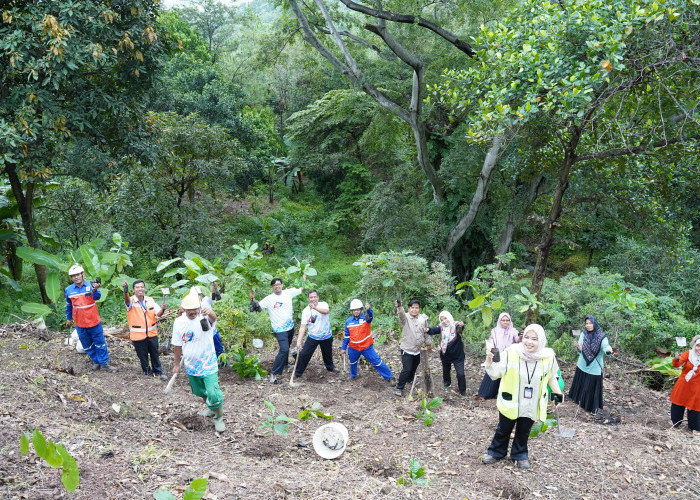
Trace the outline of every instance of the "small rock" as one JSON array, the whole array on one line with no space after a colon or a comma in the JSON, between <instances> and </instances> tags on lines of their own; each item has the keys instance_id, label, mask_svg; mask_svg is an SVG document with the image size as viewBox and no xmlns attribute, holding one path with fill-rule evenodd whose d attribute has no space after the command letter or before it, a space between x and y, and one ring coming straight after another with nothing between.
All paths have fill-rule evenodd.
<instances>
[{"instance_id":1,"label":"small rock","mask_svg":"<svg viewBox=\"0 0 700 500\"><path fill-rule=\"evenodd\" d=\"M393 489L391 485L389 484L385 484L380 491L381 494L387 495L391 493Z\"/></svg>"}]
</instances>

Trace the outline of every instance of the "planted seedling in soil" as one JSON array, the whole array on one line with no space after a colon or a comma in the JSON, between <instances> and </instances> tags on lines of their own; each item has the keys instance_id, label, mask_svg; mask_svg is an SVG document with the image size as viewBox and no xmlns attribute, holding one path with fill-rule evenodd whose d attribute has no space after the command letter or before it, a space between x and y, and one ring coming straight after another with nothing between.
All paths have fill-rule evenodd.
<instances>
[{"instance_id":1,"label":"planted seedling in soil","mask_svg":"<svg viewBox=\"0 0 700 500\"><path fill-rule=\"evenodd\" d=\"M277 435L286 436L288 432L289 425L297 420L286 416L285 414L280 414L275 417L275 406L270 402L264 399L264 402L270 411L270 415L266 415L266 419L259 428L262 430L263 435L268 436L274 431Z\"/></svg>"},{"instance_id":2,"label":"planted seedling in soil","mask_svg":"<svg viewBox=\"0 0 700 500\"><path fill-rule=\"evenodd\" d=\"M421 467L417 459L411 457L409 464L408 476L403 476L396 481L396 485L407 486L412 484L422 486L429 484L429 480L425 477L425 468Z\"/></svg>"},{"instance_id":3,"label":"planted seedling in soil","mask_svg":"<svg viewBox=\"0 0 700 500\"><path fill-rule=\"evenodd\" d=\"M326 414L319 410L321 406L320 402L315 402L308 408L303 408L302 410L298 415L299 420L305 421L309 419L310 417L327 419L328 420L332 420L333 416Z\"/></svg>"},{"instance_id":4,"label":"planted seedling in soil","mask_svg":"<svg viewBox=\"0 0 700 500\"><path fill-rule=\"evenodd\" d=\"M435 417L435 413L431 410L438 407L443 403L443 398L436 397L428 402L427 398L423 398L421 401L421 409L416 416L417 420L422 418L425 425L428 426L432 425Z\"/></svg>"},{"instance_id":5,"label":"planted seedling in soil","mask_svg":"<svg viewBox=\"0 0 700 500\"><path fill-rule=\"evenodd\" d=\"M57 468L62 468L61 480L67 491L72 492L76 490L79 483L79 472L76 461L61 444L56 444L51 440L46 441L44 437L39 430L35 429L31 434L31 442L38 456L45 460L50 467ZM29 452L30 433L24 433L20 439L20 452L23 456Z\"/></svg>"},{"instance_id":6,"label":"planted seedling in soil","mask_svg":"<svg viewBox=\"0 0 700 500\"><path fill-rule=\"evenodd\" d=\"M183 500L200 500L206 493L208 486L208 477L195 479L193 480L183 494ZM176 498L170 491L163 489L157 491L154 495L155 500L176 500Z\"/></svg>"}]
</instances>

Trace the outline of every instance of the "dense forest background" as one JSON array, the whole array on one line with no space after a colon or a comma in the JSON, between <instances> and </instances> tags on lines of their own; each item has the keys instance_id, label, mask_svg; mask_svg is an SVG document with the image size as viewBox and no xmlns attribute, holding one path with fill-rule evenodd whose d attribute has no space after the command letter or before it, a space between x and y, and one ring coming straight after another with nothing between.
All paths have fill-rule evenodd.
<instances>
[{"instance_id":1,"label":"dense forest background","mask_svg":"<svg viewBox=\"0 0 700 500\"><path fill-rule=\"evenodd\" d=\"M693 0L534 1L340 2L257 1L235 5L199 0L168 9L152 0L20 2L0 1L0 246L0 308L3 322L40 318L53 328L61 323L68 266L81 262L89 279L100 276L104 284L101 314L108 325L125 322L119 291L122 280L144 279L154 298L167 286L173 307L189 286L217 282L225 294L218 305L219 327L229 348L268 331L265 318L248 313L248 290L267 293L271 276L283 276L289 286L301 283L302 273L331 305L334 326L341 327L351 297L371 301L378 313L376 330L392 336L394 299L420 298L432 320L445 307L466 320L469 340L482 340L500 310L512 311L517 326L540 321L561 356L573 355L568 331L582 328L584 314L596 314L613 342L629 354L648 360L656 346L672 349L676 338L700 334L700 193L698 88L700 63L697 2Z\"/></svg>"}]
</instances>

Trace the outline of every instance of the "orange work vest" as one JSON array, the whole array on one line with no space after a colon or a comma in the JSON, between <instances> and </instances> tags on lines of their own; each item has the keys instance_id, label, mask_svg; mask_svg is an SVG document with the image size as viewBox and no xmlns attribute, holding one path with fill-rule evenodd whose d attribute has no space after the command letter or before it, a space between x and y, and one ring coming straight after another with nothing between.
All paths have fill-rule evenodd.
<instances>
[{"instance_id":1,"label":"orange work vest","mask_svg":"<svg viewBox=\"0 0 700 500\"><path fill-rule=\"evenodd\" d=\"M83 328L89 328L95 326L101 322L96 303L92 296L93 289L90 283L86 282L84 284L86 291L81 293L75 291L77 287L73 285L66 290L67 297L70 301L72 305L72 313L75 326Z\"/></svg>"},{"instance_id":2,"label":"orange work vest","mask_svg":"<svg viewBox=\"0 0 700 500\"><path fill-rule=\"evenodd\" d=\"M360 351L365 349L374 343L371 333L371 323L367 322L363 319L361 319L362 323L347 326L349 333L349 346L354 349Z\"/></svg>"},{"instance_id":3,"label":"orange work vest","mask_svg":"<svg viewBox=\"0 0 700 500\"><path fill-rule=\"evenodd\" d=\"M137 298L135 296L131 298L131 307L127 312L127 316L130 332L130 340L135 341L145 340L148 337L153 337L157 336L156 320L155 307L155 303L152 298L145 296L144 301L146 308L145 312Z\"/></svg>"}]
</instances>

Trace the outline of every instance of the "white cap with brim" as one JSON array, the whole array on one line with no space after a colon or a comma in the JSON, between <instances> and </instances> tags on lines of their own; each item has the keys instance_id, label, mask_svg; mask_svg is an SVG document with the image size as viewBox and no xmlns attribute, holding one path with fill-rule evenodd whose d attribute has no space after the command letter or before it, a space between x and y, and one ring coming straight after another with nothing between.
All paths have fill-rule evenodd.
<instances>
[{"instance_id":1,"label":"white cap with brim","mask_svg":"<svg viewBox=\"0 0 700 500\"><path fill-rule=\"evenodd\" d=\"M69 276L76 275L84 272L84 270L80 265L76 264L72 265L74 266L71 266L68 272Z\"/></svg>"},{"instance_id":2,"label":"white cap with brim","mask_svg":"<svg viewBox=\"0 0 700 500\"><path fill-rule=\"evenodd\" d=\"M325 459L334 459L342 455L346 448L348 442L349 436L347 428L342 424L336 422L332 422L322 426L314 432L313 441L313 445L314 449L318 455Z\"/></svg>"},{"instance_id":3,"label":"white cap with brim","mask_svg":"<svg viewBox=\"0 0 700 500\"><path fill-rule=\"evenodd\" d=\"M182 299L181 304L182 309L198 309L201 303L198 295L196 291L190 290L190 292Z\"/></svg>"}]
</instances>

